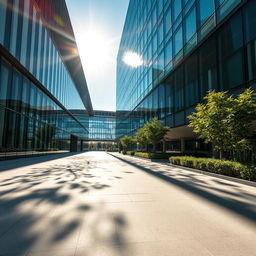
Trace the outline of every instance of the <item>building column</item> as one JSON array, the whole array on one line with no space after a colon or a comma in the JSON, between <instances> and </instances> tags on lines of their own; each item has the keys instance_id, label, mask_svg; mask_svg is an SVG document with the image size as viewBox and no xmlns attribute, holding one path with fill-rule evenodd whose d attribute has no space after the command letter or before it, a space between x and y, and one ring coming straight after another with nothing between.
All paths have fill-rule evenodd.
<instances>
[{"instance_id":1,"label":"building column","mask_svg":"<svg viewBox=\"0 0 256 256\"><path fill-rule=\"evenodd\" d=\"M78 151L78 147L77 149L78 145L78 138L76 136L72 135L70 137L70 152L77 152Z\"/></svg>"},{"instance_id":2,"label":"building column","mask_svg":"<svg viewBox=\"0 0 256 256\"><path fill-rule=\"evenodd\" d=\"M163 140L163 153L167 152L166 151L166 142L167 141Z\"/></svg>"}]
</instances>

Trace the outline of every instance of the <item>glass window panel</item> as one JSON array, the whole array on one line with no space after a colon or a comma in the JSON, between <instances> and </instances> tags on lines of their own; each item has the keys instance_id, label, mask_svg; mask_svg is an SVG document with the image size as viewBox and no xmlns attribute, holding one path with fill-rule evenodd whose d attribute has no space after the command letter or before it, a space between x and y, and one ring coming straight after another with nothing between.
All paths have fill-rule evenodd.
<instances>
[{"instance_id":1,"label":"glass window panel","mask_svg":"<svg viewBox=\"0 0 256 256\"><path fill-rule=\"evenodd\" d=\"M243 83L243 64L242 51L238 51L235 55L233 55L227 59L222 61L221 66L220 64L221 72L220 76L221 78L221 89L223 90L227 90L232 88Z\"/></svg>"},{"instance_id":2,"label":"glass window panel","mask_svg":"<svg viewBox=\"0 0 256 256\"><path fill-rule=\"evenodd\" d=\"M185 93L186 107L188 107L194 104L199 101L198 86L198 59L196 54L194 54L186 61L185 66Z\"/></svg>"},{"instance_id":3,"label":"glass window panel","mask_svg":"<svg viewBox=\"0 0 256 256\"><path fill-rule=\"evenodd\" d=\"M184 95L183 78L183 67L182 67L175 71L174 76L174 94L175 100L174 98L175 104L175 111L178 111L184 108Z\"/></svg>"},{"instance_id":4,"label":"glass window panel","mask_svg":"<svg viewBox=\"0 0 256 256\"><path fill-rule=\"evenodd\" d=\"M200 16L200 23L203 24L214 12L214 0L200 0L199 4Z\"/></svg>"},{"instance_id":5,"label":"glass window panel","mask_svg":"<svg viewBox=\"0 0 256 256\"><path fill-rule=\"evenodd\" d=\"M196 32L196 11L194 7L193 9L190 13L185 19L185 43L187 43L190 39Z\"/></svg>"},{"instance_id":6,"label":"glass window panel","mask_svg":"<svg viewBox=\"0 0 256 256\"><path fill-rule=\"evenodd\" d=\"M215 38L211 38L213 39L207 41L207 43L202 46L199 53L199 57L200 77L200 93L201 99L205 96L208 91L212 90L217 89L217 82L216 61L216 42Z\"/></svg>"},{"instance_id":7,"label":"glass window panel","mask_svg":"<svg viewBox=\"0 0 256 256\"><path fill-rule=\"evenodd\" d=\"M172 59L172 40L169 40L165 46L165 66L167 66Z\"/></svg>"},{"instance_id":8,"label":"glass window panel","mask_svg":"<svg viewBox=\"0 0 256 256\"><path fill-rule=\"evenodd\" d=\"M256 0L253 0L248 3L244 9L244 26L246 41L247 42L252 41L250 40L256 39Z\"/></svg>"},{"instance_id":9,"label":"glass window panel","mask_svg":"<svg viewBox=\"0 0 256 256\"><path fill-rule=\"evenodd\" d=\"M182 49L183 45L183 40L182 27L180 27L176 32L174 35L174 41L173 39L174 49L174 56Z\"/></svg>"},{"instance_id":10,"label":"glass window panel","mask_svg":"<svg viewBox=\"0 0 256 256\"><path fill-rule=\"evenodd\" d=\"M175 21L179 14L180 14L182 6L182 1L180 0L173 0L172 3L172 9L173 17L173 21Z\"/></svg>"},{"instance_id":11,"label":"glass window panel","mask_svg":"<svg viewBox=\"0 0 256 256\"><path fill-rule=\"evenodd\" d=\"M239 4L242 1L240 0L219 0L218 2L217 0L217 5L219 5L217 12L217 19L219 23L224 18L233 10L235 6Z\"/></svg>"},{"instance_id":12,"label":"glass window panel","mask_svg":"<svg viewBox=\"0 0 256 256\"><path fill-rule=\"evenodd\" d=\"M17 56L16 49L16 44L18 40L17 35L18 29L19 11L19 0L14 0L13 7L12 18L11 29L10 46L10 52L11 52L13 56ZM1 2L0 4L1 6Z\"/></svg>"},{"instance_id":13,"label":"glass window panel","mask_svg":"<svg viewBox=\"0 0 256 256\"><path fill-rule=\"evenodd\" d=\"M4 106L6 105L6 102L8 95L7 96L10 80L10 67L2 61L1 63L0 76L0 104Z\"/></svg>"},{"instance_id":14,"label":"glass window panel","mask_svg":"<svg viewBox=\"0 0 256 256\"><path fill-rule=\"evenodd\" d=\"M0 43L3 44L4 44L4 38L6 26L6 20L7 4L7 0L1 0L0 3Z\"/></svg>"},{"instance_id":15,"label":"glass window panel","mask_svg":"<svg viewBox=\"0 0 256 256\"><path fill-rule=\"evenodd\" d=\"M28 32L29 18L29 14L30 0L26 0L28 1L24 1L24 11L22 16L23 18L22 32L21 39L21 56L20 60L23 65L26 66L28 42Z\"/></svg>"},{"instance_id":16,"label":"glass window panel","mask_svg":"<svg viewBox=\"0 0 256 256\"><path fill-rule=\"evenodd\" d=\"M166 36L169 31L171 27L171 8L169 8L166 12L164 18L164 22L165 34Z\"/></svg>"},{"instance_id":17,"label":"glass window panel","mask_svg":"<svg viewBox=\"0 0 256 256\"><path fill-rule=\"evenodd\" d=\"M251 80L256 79L256 40L253 41L247 44L246 49L247 47L247 56L248 70L248 74L249 80Z\"/></svg>"}]
</instances>

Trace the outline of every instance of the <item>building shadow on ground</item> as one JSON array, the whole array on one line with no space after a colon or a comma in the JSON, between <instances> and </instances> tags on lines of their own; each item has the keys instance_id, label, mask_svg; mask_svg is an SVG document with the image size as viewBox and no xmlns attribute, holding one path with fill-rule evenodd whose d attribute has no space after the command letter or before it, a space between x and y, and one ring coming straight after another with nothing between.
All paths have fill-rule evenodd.
<instances>
[{"instance_id":1,"label":"building shadow on ground","mask_svg":"<svg viewBox=\"0 0 256 256\"><path fill-rule=\"evenodd\" d=\"M114 157L138 169L148 173L168 182L193 194L211 202L240 216L248 220L256 226L256 212L255 205L251 202L255 202L256 198L255 194L246 193L240 189L241 186L235 184L231 184L216 178L212 177L212 181L216 183L216 185L221 185L221 188L214 187L208 183L207 179L198 179L198 174L193 174L192 172L184 171L177 174L172 171L174 167L161 165L144 160L139 159L130 157L129 158L116 156L118 155L110 154ZM234 188L230 191L230 187Z\"/></svg>"},{"instance_id":2,"label":"building shadow on ground","mask_svg":"<svg viewBox=\"0 0 256 256\"><path fill-rule=\"evenodd\" d=\"M7 160L0 161L0 172L23 167L35 164L37 164L49 161L54 160L61 158L66 157L77 155L78 155L85 152L69 152L65 153L53 153L48 155L36 156L31 156L31 155L26 158L21 158L17 159Z\"/></svg>"}]
</instances>

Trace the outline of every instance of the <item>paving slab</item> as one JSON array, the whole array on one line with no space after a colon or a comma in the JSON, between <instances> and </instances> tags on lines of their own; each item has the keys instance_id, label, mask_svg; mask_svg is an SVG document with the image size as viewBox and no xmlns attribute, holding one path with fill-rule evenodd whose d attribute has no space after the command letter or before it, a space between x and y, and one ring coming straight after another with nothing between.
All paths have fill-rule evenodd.
<instances>
[{"instance_id":1,"label":"paving slab","mask_svg":"<svg viewBox=\"0 0 256 256\"><path fill-rule=\"evenodd\" d=\"M120 154L110 155L104 152L90 152L73 155L62 155L58 158L53 159L45 156L36 160L22 159L24 163L19 163L1 162L2 167L5 163L11 168L3 167L0 176L0 256L10 255L41 256L49 255L54 256L105 256L155 256L186 255L193 256L256 255L256 188L237 183L183 170L178 168L134 158L121 156ZM162 175L155 175L156 171Z\"/></svg>"}]
</instances>

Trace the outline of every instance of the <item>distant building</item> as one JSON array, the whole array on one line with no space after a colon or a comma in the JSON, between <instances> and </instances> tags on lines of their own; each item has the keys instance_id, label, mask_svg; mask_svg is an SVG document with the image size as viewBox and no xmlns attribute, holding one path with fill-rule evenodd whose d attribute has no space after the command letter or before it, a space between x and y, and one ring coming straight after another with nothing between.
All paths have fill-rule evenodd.
<instances>
[{"instance_id":1,"label":"distant building","mask_svg":"<svg viewBox=\"0 0 256 256\"><path fill-rule=\"evenodd\" d=\"M189 150L205 151L209 150L208 146L201 142L187 125L188 123L187 116L194 111L196 104L202 101L208 90L224 91L229 90L232 94L236 94L249 87L256 88L256 0L140 0L130 0L129 6L121 41L117 61L117 87L116 91L117 127L117 139L126 134L133 135L139 127L154 117L161 119L164 123L172 128L168 135L167 149L172 150L191 151Z\"/></svg>"}]
</instances>

